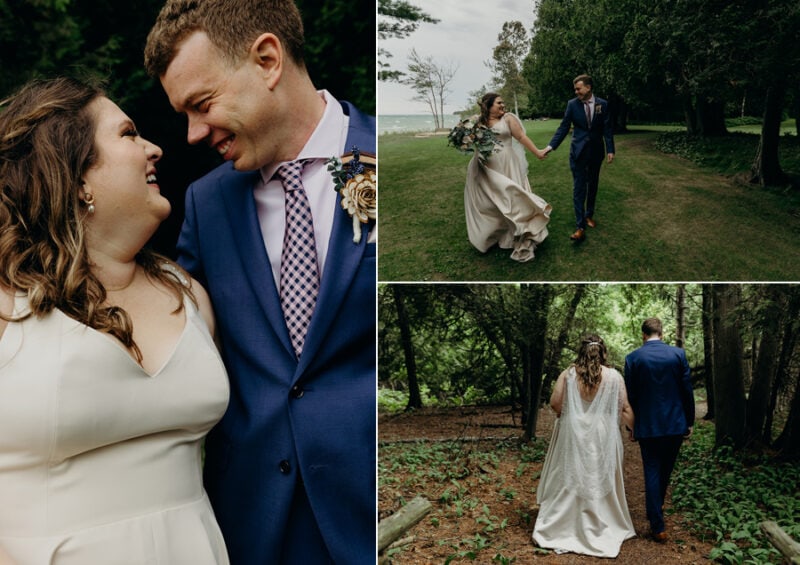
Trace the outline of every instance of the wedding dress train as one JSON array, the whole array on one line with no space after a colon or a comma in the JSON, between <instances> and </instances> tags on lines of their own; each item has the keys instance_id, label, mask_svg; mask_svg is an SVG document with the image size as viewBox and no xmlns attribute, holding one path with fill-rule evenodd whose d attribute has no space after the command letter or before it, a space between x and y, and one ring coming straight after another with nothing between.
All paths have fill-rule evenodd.
<instances>
[{"instance_id":1,"label":"wedding dress train","mask_svg":"<svg viewBox=\"0 0 800 565\"><path fill-rule=\"evenodd\" d=\"M617 557L623 541L636 535L629 512L625 494L622 468L623 448L619 427L622 401L623 379L617 371L605 367L595 398L587 402L580 395L576 370L571 366L566 377L562 414L556 421L537 490L537 497L540 507L532 538L540 547L553 549L559 552L572 552L601 557Z\"/></svg>"}]
</instances>

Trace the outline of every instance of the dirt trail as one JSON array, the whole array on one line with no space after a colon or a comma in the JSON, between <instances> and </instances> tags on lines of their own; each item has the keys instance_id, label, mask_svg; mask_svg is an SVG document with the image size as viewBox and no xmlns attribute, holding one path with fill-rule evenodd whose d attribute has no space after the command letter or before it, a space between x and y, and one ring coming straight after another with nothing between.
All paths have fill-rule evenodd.
<instances>
[{"instance_id":1,"label":"dirt trail","mask_svg":"<svg viewBox=\"0 0 800 565\"><path fill-rule=\"evenodd\" d=\"M623 544L619 555L613 563L637 565L710 563L707 557L713 545L695 538L682 526L683 518L680 514L667 514L667 530L671 540L665 544L657 544L648 538L649 526L645 512L643 471L638 445L625 439L624 472L626 496L637 536ZM422 410L411 414L383 415L379 417L379 442L419 439L443 440L464 437L490 437L504 438L520 436L519 414L515 414L517 428L510 427L515 423L507 407L469 408L442 410ZM512 463L501 462L497 470L505 476L504 488L511 489L520 494L512 500L492 505L492 513L510 520L502 535L502 556L521 564L532 562L557 564L612 563L608 560L572 554L538 554L530 538L535 517L535 488L540 464L518 478ZM438 527L431 524L430 515L411 530L413 541L391 560L394 565L443 563L455 550L442 540L457 541L474 534L475 520L465 515L462 528L456 520L452 526L441 521ZM496 483L475 481L469 486L469 495L485 502L497 499ZM379 494L379 512L381 519L396 510L398 491L384 487ZM537 424L537 436L550 438L555 414L547 407L540 412ZM488 563L496 551L480 552L478 560L454 559L451 563ZM530 513L534 518L529 525L519 518L524 513ZM705 404L697 404L697 415L700 419L705 413ZM435 510L441 504L432 499ZM665 507L670 511L669 499Z\"/></svg>"}]
</instances>

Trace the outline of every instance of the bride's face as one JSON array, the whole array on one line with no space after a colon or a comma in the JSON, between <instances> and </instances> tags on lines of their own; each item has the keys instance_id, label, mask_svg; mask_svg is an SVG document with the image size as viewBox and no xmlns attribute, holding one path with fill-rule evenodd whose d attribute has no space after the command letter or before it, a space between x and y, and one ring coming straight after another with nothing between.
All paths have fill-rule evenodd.
<instances>
[{"instance_id":1,"label":"bride's face","mask_svg":"<svg viewBox=\"0 0 800 565\"><path fill-rule=\"evenodd\" d=\"M501 117L505 113L505 109L504 102L500 96L496 97L494 102L490 109L490 117L497 118Z\"/></svg>"}]
</instances>

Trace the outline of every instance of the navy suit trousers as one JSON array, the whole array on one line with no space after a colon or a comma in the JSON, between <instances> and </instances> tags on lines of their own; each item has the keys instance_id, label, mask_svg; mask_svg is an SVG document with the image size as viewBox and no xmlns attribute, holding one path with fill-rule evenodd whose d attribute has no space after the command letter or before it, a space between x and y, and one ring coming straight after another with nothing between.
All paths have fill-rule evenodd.
<instances>
[{"instance_id":1,"label":"navy suit trousers","mask_svg":"<svg viewBox=\"0 0 800 565\"><path fill-rule=\"evenodd\" d=\"M599 159L591 153L590 148L586 147L578 158L570 162L570 166L573 177L573 200L577 229L586 229L586 218L593 218L603 156L601 154Z\"/></svg>"},{"instance_id":2,"label":"navy suit trousers","mask_svg":"<svg viewBox=\"0 0 800 565\"><path fill-rule=\"evenodd\" d=\"M646 513L651 526L651 532L655 534L663 532L665 528L663 513L663 507L670 478L683 440L683 436L669 436L639 439L644 471L646 503Z\"/></svg>"}]
</instances>

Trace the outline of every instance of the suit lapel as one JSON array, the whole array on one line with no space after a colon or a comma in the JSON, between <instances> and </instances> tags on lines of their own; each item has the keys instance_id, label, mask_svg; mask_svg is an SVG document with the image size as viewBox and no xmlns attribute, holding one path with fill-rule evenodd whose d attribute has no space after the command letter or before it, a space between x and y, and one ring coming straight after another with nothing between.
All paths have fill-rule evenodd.
<instances>
[{"instance_id":1,"label":"suit lapel","mask_svg":"<svg viewBox=\"0 0 800 565\"><path fill-rule=\"evenodd\" d=\"M353 242L352 220L340 204L341 196L337 195L336 206L327 257L319 294L296 374L302 374L314 357L338 312L358 270L367 245L369 224L362 225L362 238L359 244ZM343 109L350 119L347 139L342 153L350 151L354 145L364 152L375 153L375 131L374 122L346 102L342 102Z\"/></svg>"},{"instance_id":2,"label":"suit lapel","mask_svg":"<svg viewBox=\"0 0 800 565\"><path fill-rule=\"evenodd\" d=\"M280 304L279 293L275 283L260 227L253 194L253 188L260 178L259 170L245 173L240 173L221 190L233 236L244 274L250 285L267 319L284 347L293 355L293 351Z\"/></svg>"}]
</instances>

